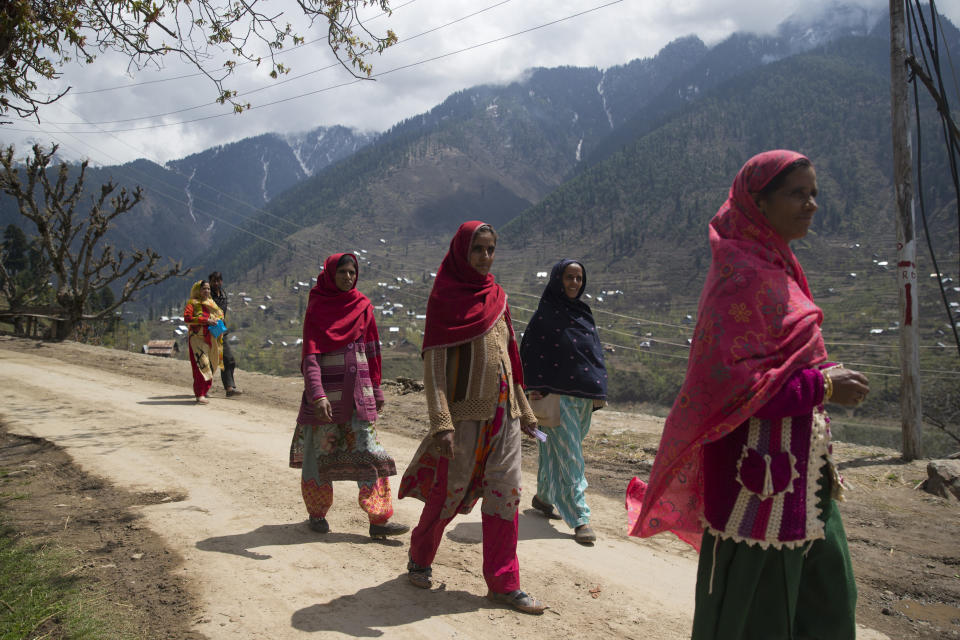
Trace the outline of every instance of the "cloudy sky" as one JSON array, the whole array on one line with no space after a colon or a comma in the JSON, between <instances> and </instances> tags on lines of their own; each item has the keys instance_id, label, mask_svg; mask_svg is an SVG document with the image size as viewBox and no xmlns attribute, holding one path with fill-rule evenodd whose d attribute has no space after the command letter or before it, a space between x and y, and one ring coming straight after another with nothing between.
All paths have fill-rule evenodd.
<instances>
[{"instance_id":1,"label":"cloudy sky","mask_svg":"<svg viewBox=\"0 0 960 640\"><path fill-rule=\"evenodd\" d=\"M484 83L506 83L521 76L525 68L567 65L609 67L656 54L661 47L679 36L695 34L711 45L736 31L772 32L783 19L812 12L810 0L567 0L392 0L393 15L368 21L371 31L395 30L401 42L371 61L379 79L348 84L353 80L336 62L323 40L284 55L281 60L293 70L281 85L267 77L267 69L244 65L226 82L255 108L239 115L216 103L213 83L201 77L176 78L197 71L171 59L164 62L164 68L128 71L126 58L105 54L90 66L68 65L56 86L72 86L71 94L40 110L40 124L27 120L0 126L0 142L23 147L33 141L60 143L62 155L70 159L89 158L96 164L116 164L142 157L161 163L222 143L268 132L296 134L323 125L341 124L369 131L382 131L403 118L428 110L456 90ZM960 15L960 0L938 1L938 9L956 24ZM272 0L264 6L286 7L293 20L298 10L293 0ZM858 5L885 12L888 0L856 0ZM497 39L502 40L434 60L429 59ZM322 31L303 29L307 40L324 37ZM211 62L212 68L222 64L223 58ZM819 6L834 4L821 0Z\"/></svg>"}]
</instances>

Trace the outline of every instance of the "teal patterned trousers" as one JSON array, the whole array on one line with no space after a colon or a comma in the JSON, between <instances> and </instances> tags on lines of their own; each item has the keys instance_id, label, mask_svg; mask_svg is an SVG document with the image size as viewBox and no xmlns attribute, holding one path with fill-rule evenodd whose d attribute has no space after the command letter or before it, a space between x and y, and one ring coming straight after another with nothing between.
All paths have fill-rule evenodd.
<instances>
[{"instance_id":1,"label":"teal patterned trousers","mask_svg":"<svg viewBox=\"0 0 960 640\"><path fill-rule=\"evenodd\" d=\"M593 409L593 401L589 399L560 395L560 406L562 424L557 427L545 427L547 441L539 443L539 458L537 494L541 500L554 505L566 524L572 528L589 523L591 511L585 500L585 492L588 485L585 475L585 465L582 450L582 442L589 431Z\"/></svg>"}]
</instances>

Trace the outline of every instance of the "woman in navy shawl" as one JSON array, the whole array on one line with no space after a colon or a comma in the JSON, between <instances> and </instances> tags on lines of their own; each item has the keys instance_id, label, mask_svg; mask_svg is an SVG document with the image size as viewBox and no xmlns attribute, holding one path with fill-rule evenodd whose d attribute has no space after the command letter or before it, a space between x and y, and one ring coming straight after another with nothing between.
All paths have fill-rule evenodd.
<instances>
[{"instance_id":1,"label":"woman in navy shawl","mask_svg":"<svg viewBox=\"0 0 960 640\"><path fill-rule=\"evenodd\" d=\"M524 332L520 349L526 387L540 426L545 428L548 437L539 446L538 488L532 505L549 518L562 519L575 531L575 540L582 544L591 544L597 539L589 525L590 510L585 501L586 482L582 443L590 427L592 412L605 404L607 379L602 347L590 307L581 300L586 284L586 270L579 261L564 258L554 266L536 312Z\"/></svg>"}]
</instances>

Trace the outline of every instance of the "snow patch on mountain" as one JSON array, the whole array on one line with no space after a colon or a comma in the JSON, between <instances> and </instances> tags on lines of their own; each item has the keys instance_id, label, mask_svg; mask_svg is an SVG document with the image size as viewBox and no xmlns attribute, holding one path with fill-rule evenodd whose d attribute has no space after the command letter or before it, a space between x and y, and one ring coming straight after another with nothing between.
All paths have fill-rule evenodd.
<instances>
[{"instance_id":1,"label":"snow patch on mountain","mask_svg":"<svg viewBox=\"0 0 960 640\"><path fill-rule=\"evenodd\" d=\"M777 27L777 35L787 41L789 53L800 53L829 43L841 37L868 35L887 14L885 8L847 4L838 5L834 2L820 0L804 6L804 11L793 14Z\"/></svg>"},{"instance_id":2,"label":"snow patch on mountain","mask_svg":"<svg viewBox=\"0 0 960 640\"><path fill-rule=\"evenodd\" d=\"M305 177L309 177L313 175L313 172L303 159L303 139L297 139L293 141L288 141L288 144Z\"/></svg>"},{"instance_id":3,"label":"snow patch on mountain","mask_svg":"<svg viewBox=\"0 0 960 640\"><path fill-rule=\"evenodd\" d=\"M195 223L197 219L194 213L193 198L190 187L197 170L195 167L188 177L185 189L186 198L187 198L188 213Z\"/></svg>"},{"instance_id":4,"label":"snow patch on mountain","mask_svg":"<svg viewBox=\"0 0 960 640\"><path fill-rule=\"evenodd\" d=\"M601 75L601 79L598 84L596 89L601 99L603 109L607 117L611 130L615 128L612 112L609 107L604 93L604 81L606 77L606 72L604 71Z\"/></svg>"},{"instance_id":5,"label":"snow patch on mountain","mask_svg":"<svg viewBox=\"0 0 960 640\"><path fill-rule=\"evenodd\" d=\"M269 201L267 190L267 182L269 174L270 161L262 156L261 161L263 172L261 183L261 189L262 199L264 203Z\"/></svg>"}]
</instances>

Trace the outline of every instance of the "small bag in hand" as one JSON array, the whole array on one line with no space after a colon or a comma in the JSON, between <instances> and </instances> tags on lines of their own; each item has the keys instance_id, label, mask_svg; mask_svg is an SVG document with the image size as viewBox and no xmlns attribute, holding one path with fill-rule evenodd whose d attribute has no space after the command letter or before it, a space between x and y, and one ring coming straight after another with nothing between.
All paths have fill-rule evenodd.
<instances>
[{"instance_id":1,"label":"small bag in hand","mask_svg":"<svg viewBox=\"0 0 960 640\"><path fill-rule=\"evenodd\" d=\"M227 328L223 320L224 319L218 319L217 323L208 327L209 332L214 338L218 338L222 335L227 332Z\"/></svg>"}]
</instances>

